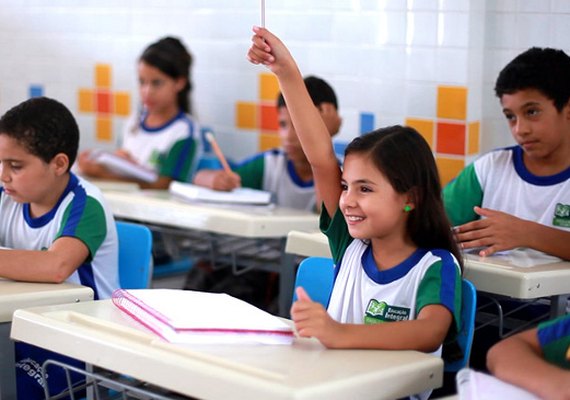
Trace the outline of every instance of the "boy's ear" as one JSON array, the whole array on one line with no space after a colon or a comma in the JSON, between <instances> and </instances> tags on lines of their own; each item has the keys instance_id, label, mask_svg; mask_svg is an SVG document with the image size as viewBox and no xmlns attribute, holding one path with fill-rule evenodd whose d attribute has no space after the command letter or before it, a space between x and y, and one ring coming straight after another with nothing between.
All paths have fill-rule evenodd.
<instances>
[{"instance_id":1,"label":"boy's ear","mask_svg":"<svg viewBox=\"0 0 570 400\"><path fill-rule=\"evenodd\" d=\"M180 77L176 79L175 83L176 91L179 92L183 90L186 85L188 81L187 78L181 77Z\"/></svg>"},{"instance_id":2,"label":"boy's ear","mask_svg":"<svg viewBox=\"0 0 570 400\"><path fill-rule=\"evenodd\" d=\"M62 175L68 171L69 163L69 159L67 155L63 153L59 153L55 155L51 162L54 165L56 173L59 175Z\"/></svg>"}]
</instances>

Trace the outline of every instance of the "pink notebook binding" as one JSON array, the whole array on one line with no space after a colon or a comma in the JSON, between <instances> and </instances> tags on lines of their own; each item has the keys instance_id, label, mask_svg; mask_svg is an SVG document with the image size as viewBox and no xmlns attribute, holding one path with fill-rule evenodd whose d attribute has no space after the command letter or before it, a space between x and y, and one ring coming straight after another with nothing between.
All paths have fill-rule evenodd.
<instances>
[{"instance_id":1,"label":"pink notebook binding","mask_svg":"<svg viewBox=\"0 0 570 400\"><path fill-rule=\"evenodd\" d=\"M164 289L150 289L128 290L119 289L113 293L112 301L118 308L165 340L174 343L203 344L235 343L290 344L294 338L294 333L290 325L285 321L232 296L220 293L210 293L184 290Z\"/></svg>"}]
</instances>

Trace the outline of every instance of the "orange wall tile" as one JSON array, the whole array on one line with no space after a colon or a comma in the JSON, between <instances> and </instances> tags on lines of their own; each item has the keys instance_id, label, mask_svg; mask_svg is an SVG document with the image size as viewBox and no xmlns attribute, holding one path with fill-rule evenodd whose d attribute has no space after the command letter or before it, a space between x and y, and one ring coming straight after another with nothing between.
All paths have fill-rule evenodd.
<instances>
[{"instance_id":1,"label":"orange wall tile","mask_svg":"<svg viewBox=\"0 0 570 400\"><path fill-rule=\"evenodd\" d=\"M434 146L434 128L435 124L432 120L413 118L407 118L404 124L415 129L421 134L428 143L433 150Z\"/></svg>"},{"instance_id":2,"label":"orange wall tile","mask_svg":"<svg viewBox=\"0 0 570 400\"><path fill-rule=\"evenodd\" d=\"M112 113L113 107L112 100L113 100L111 92L107 90L96 90L96 109L97 113L101 113L108 114Z\"/></svg>"},{"instance_id":3,"label":"orange wall tile","mask_svg":"<svg viewBox=\"0 0 570 400\"><path fill-rule=\"evenodd\" d=\"M90 89L78 89L78 107L80 112L95 112L95 98L94 91Z\"/></svg>"},{"instance_id":4,"label":"orange wall tile","mask_svg":"<svg viewBox=\"0 0 570 400\"><path fill-rule=\"evenodd\" d=\"M110 142L112 138L112 121L110 117L104 116L96 116L96 136L97 140Z\"/></svg>"},{"instance_id":5,"label":"orange wall tile","mask_svg":"<svg viewBox=\"0 0 570 400\"><path fill-rule=\"evenodd\" d=\"M478 154L480 151L480 125L479 121L475 121L477 122L472 122L468 124L468 145L467 152L469 155Z\"/></svg>"},{"instance_id":6,"label":"orange wall tile","mask_svg":"<svg viewBox=\"0 0 570 400\"><path fill-rule=\"evenodd\" d=\"M465 120L467 117L467 88L459 86L439 86L437 93L437 117L439 118Z\"/></svg>"},{"instance_id":7,"label":"orange wall tile","mask_svg":"<svg viewBox=\"0 0 570 400\"><path fill-rule=\"evenodd\" d=\"M257 129L257 104L250 102L236 102L236 127L243 129Z\"/></svg>"},{"instance_id":8,"label":"orange wall tile","mask_svg":"<svg viewBox=\"0 0 570 400\"><path fill-rule=\"evenodd\" d=\"M259 151L263 151L271 149L280 147L281 145L280 139L278 135L273 133L261 133L259 136Z\"/></svg>"},{"instance_id":9,"label":"orange wall tile","mask_svg":"<svg viewBox=\"0 0 570 400\"><path fill-rule=\"evenodd\" d=\"M278 132L278 116L277 107L273 105L263 105L263 104L259 106L260 124L260 128L264 131L271 131Z\"/></svg>"},{"instance_id":10,"label":"orange wall tile","mask_svg":"<svg viewBox=\"0 0 570 400\"><path fill-rule=\"evenodd\" d=\"M114 92L114 114L122 116L127 116L131 114L130 107L130 94L127 92Z\"/></svg>"},{"instance_id":11,"label":"orange wall tile","mask_svg":"<svg viewBox=\"0 0 570 400\"><path fill-rule=\"evenodd\" d=\"M274 74L268 74L264 73L259 75L259 99L262 100L271 102L274 104L276 104L277 97L279 93L279 85L277 79Z\"/></svg>"},{"instance_id":12,"label":"orange wall tile","mask_svg":"<svg viewBox=\"0 0 570 400\"><path fill-rule=\"evenodd\" d=\"M444 122L437 122L437 129L436 152L439 153L461 155L465 155L466 131L465 124L448 123Z\"/></svg>"},{"instance_id":13,"label":"orange wall tile","mask_svg":"<svg viewBox=\"0 0 570 400\"><path fill-rule=\"evenodd\" d=\"M108 64L96 64L95 69L95 86L98 88L111 88L111 66Z\"/></svg>"},{"instance_id":14,"label":"orange wall tile","mask_svg":"<svg viewBox=\"0 0 570 400\"><path fill-rule=\"evenodd\" d=\"M457 176L459 172L463 169L465 165L465 161L462 159L456 159L441 157L436 157L436 162L438 169L442 186L443 187L450 181Z\"/></svg>"}]
</instances>

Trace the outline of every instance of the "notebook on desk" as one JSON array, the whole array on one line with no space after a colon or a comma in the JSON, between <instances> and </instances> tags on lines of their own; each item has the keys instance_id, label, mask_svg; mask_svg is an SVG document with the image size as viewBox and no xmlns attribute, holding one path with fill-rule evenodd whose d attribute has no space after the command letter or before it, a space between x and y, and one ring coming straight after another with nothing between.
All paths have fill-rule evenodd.
<instances>
[{"instance_id":1,"label":"notebook on desk","mask_svg":"<svg viewBox=\"0 0 570 400\"><path fill-rule=\"evenodd\" d=\"M214 190L191 184L174 181L169 186L170 193L185 199L196 201L224 203L245 204L250 204L267 205L271 203L271 193L266 191L257 190L248 188L238 188L227 192Z\"/></svg>"},{"instance_id":2,"label":"notebook on desk","mask_svg":"<svg viewBox=\"0 0 570 400\"><path fill-rule=\"evenodd\" d=\"M158 174L154 171L125 159L109 152L103 151L92 152L92 158L115 174L125 177L137 179L146 182L155 182L158 178Z\"/></svg>"},{"instance_id":3,"label":"notebook on desk","mask_svg":"<svg viewBox=\"0 0 570 400\"><path fill-rule=\"evenodd\" d=\"M293 330L285 321L251 305L246 302L223 293L211 293L185 290L163 289L149 289L127 290L119 289L112 294L112 301L121 310L167 341L174 343L199 344L236 344L240 343L271 344L290 344L294 338Z\"/></svg>"},{"instance_id":4,"label":"notebook on desk","mask_svg":"<svg viewBox=\"0 0 570 400\"><path fill-rule=\"evenodd\" d=\"M459 400L490 400L503 399L508 400L512 399L523 400L540 400L537 396L523 389L501 380L491 375L473 370L468 368L464 368L457 373L456 377L457 389Z\"/></svg>"}]
</instances>

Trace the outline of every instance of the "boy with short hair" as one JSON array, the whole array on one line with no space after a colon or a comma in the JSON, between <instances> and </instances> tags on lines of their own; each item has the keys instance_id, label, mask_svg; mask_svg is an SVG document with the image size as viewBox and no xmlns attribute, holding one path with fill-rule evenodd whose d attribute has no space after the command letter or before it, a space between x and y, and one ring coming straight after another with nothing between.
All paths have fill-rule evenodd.
<instances>
[{"instance_id":1,"label":"boy with short hair","mask_svg":"<svg viewBox=\"0 0 570 400\"><path fill-rule=\"evenodd\" d=\"M455 227L456 236L464 249L483 247L478 255L487 256L496 252L521 247L529 248L570 261L570 155L570 58L563 51L549 48L531 48L513 59L500 73L496 82L495 91L500 100L503 111L517 145L487 153L465 168L457 177L444 188L443 194L447 213Z\"/></svg>"},{"instance_id":2,"label":"boy with short hair","mask_svg":"<svg viewBox=\"0 0 570 400\"><path fill-rule=\"evenodd\" d=\"M0 277L22 281L59 283L66 281L80 284L93 288L95 299L110 298L113 291L118 288L118 241L114 219L104 202L99 189L70 172L70 168L76 158L79 141L79 129L71 112L62 104L52 99L41 97L27 100L6 112L0 119L0 177L2 185L0 189L0 245L11 250L0 250ZM42 350L18 342L16 348L17 370L19 398L31 399L43 398L42 384L33 378L39 374L30 374L29 367L41 367Z\"/></svg>"},{"instance_id":3,"label":"boy with short hair","mask_svg":"<svg viewBox=\"0 0 570 400\"><path fill-rule=\"evenodd\" d=\"M199 170L193 183L218 190L229 190L241 186L268 191L275 195L275 202L278 206L309 210L314 210L318 204L315 197L315 191L312 170L302 149L282 95L280 93L277 100L279 127L279 132L282 147L257 154L241 163L234 169L235 173L230 174L222 170ZM307 76L304 81L314 104L318 109L332 137L337 134L341 124L341 119L338 113L338 105L336 96L331 86L323 79L313 76Z\"/></svg>"},{"instance_id":4,"label":"boy with short hair","mask_svg":"<svg viewBox=\"0 0 570 400\"><path fill-rule=\"evenodd\" d=\"M487 365L490 371L499 378L534 393L542 399L570 399L570 314L541 324L536 328L519 333L503 340L491 348L487 356Z\"/></svg>"}]
</instances>

